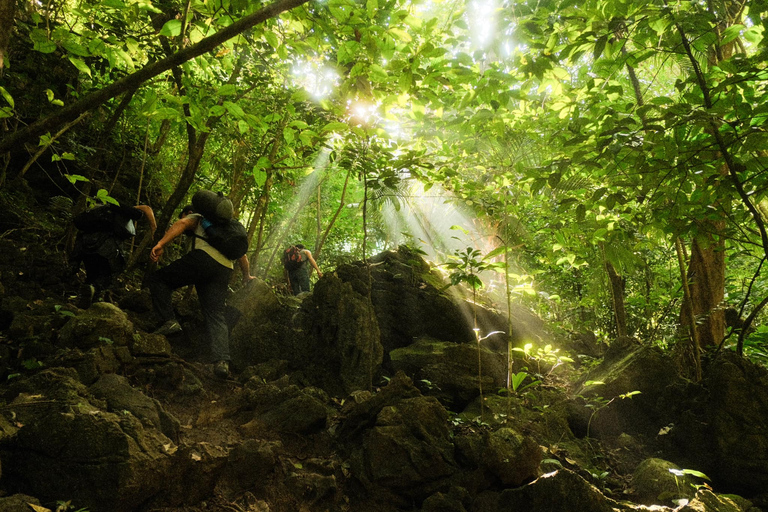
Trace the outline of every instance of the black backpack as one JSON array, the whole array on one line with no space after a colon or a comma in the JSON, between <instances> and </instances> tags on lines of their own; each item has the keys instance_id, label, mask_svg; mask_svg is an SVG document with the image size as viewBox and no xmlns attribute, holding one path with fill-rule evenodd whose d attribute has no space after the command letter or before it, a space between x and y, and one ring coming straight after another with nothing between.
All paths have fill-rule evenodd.
<instances>
[{"instance_id":1,"label":"black backpack","mask_svg":"<svg viewBox=\"0 0 768 512\"><path fill-rule=\"evenodd\" d=\"M246 229L237 219L229 219L229 220L215 223L208 221L204 223L205 238L195 234L195 236L204 240L227 258L231 260L236 260L242 257L247 252L248 246L248 238Z\"/></svg>"},{"instance_id":2,"label":"black backpack","mask_svg":"<svg viewBox=\"0 0 768 512\"><path fill-rule=\"evenodd\" d=\"M294 245L286 249L283 254L282 258L282 262L285 269L289 271L294 271L301 267L303 260L303 255L301 249Z\"/></svg>"},{"instance_id":3,"label":"black backpack","mask_svg":"<svg viewBox=\"0 0 768 512\"><path fill-rule=\"evenodd\" d=\"M105 205L96 207L81 213L74 218L73 222L76 228L85 234L96 233L110 234L119 239L124 240L133 237L136 233L132 220L125 215L121 214L119 210L109 205Z\"/></svg>"}]
</instances>

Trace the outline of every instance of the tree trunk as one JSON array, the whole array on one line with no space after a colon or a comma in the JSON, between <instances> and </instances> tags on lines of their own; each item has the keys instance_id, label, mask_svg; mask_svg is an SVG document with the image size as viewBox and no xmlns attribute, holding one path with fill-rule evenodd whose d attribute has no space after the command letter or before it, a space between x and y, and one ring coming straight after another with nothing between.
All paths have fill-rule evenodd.
<instances>
[{"instance_id":1,"label":"tree trunk","mask_svg":"<svg viewBox=\"0 0 768 512\"><path fill-rule=\"evenodd\" d=\"M624 296L625 287L624 280L618 273L613 265L607 260L605 260L605 267L610 280L613 312L616 324L617 334L617 338L627 336L627 326Z\"/></svg>"},{"instance_id":2,"label":"tree trunk","mask_svg":"<svg viewBox=\"0 0 768 512\"><path fill-rule=\"evenodd\" d=\"M316 247L315 256L319 258L324 244L332 228L339 216L345 205L345 197L352 170L349 169L346 176L338 207L333 217L326 228L326 229L322 236L316 240Z\"/></svg>"},{"instance_id":3,"label":"tree trunk","mask_svg":"<svg viewBox=\"0 0 768 512\"><path fill-rule=\"evenodd\" d=\"M8 51L11 34L15 25L15 16L16 0L0 0L0 76L2 76L5 62Z\"/></svg>"},{"instance_id":4,"label":"tree trunk","mask_svg":"<svg viewBox=\"0 0 768 512\"><path fill-rule=\"evenodd\" d=\"M686 345L682 345L682 354L684 359L692 359L692 361L687 362L683 365L683 369L686 370L693 367L694 378L696 382L700 381L702 374L700 356L700 343L698 337L698 331L695 320L693 301L692 295L685 269L685 262L686 256L684 252L684 245L678 237L675 241L676 252L678 257L678 264L681 276L681 280L684 297L682 309L687 317L687 323L681 322L681 328L688 328L690 335L690 343Z\"/></svg>"},{"instance_id":5,"label":"tree trunk","mask_svg":"<svg viewBox=\"0 0 768 512\"><path fill-rule=\"evenodd\" d=\"M719 345L725 334L725 320L722 302L724 297L725 275L725 254L723 241L714 241L711 237L699 237L692 242L691 256L687 275L690 287L692 311L683 308L681 319L682 325L694 325L690 322L695 322L700 347Z\"/></svg>"}]
</instances>

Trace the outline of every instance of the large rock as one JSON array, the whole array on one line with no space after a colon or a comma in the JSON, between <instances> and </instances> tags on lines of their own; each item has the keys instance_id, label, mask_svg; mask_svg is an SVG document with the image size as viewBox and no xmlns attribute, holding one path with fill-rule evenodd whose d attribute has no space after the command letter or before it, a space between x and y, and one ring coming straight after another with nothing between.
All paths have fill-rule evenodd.
<instances>
[{"instance_id":1,"label":"large rock","mask_svg":"<svg viewBox=\"0 0 768 512\"><path fill-rule=\"evenodd\" d=\"M247 408L254 410L253 418L241 426L241 431L246 435L251 435L255 436L269 429L292 434L307 435L319 432L326 426L329 412L327 405L328 397L322 390L310 387L302 388L295 385L286 385L280 381L273 383L263 383L254 377L246 383L245 401Z\"/></svg>"},{"instance_id":2,"label":"large rock","mask_svg":"<svg viewBox=\"0 0 768 512\"><path fill-rule=\"evenodd\" d=\"M576 474L566 469L562 469L555 472L546 474L529 484L517 489L509 489L497 494L493 493L482 495L476 500L474 509L486 512L508 512L531 511L564 512L614 512L611 501L606 498L598 489Z\"/></svg>"},{"instance_id":3,"label":"large rock","mask_svg":"<svg viewBox=\"0 0 768 512\"><path fill-rule=\"evenodd\" d=\"M542 458L542 450L536 441L530 437L523 436L518 432L510 428L501 428L493 432L471 433L464 435L457 435L455 441L458 456L466 469L476 468L480 471L474 481L482 480L484 486L499 485L503 487L517 487L533 480L539 475L539 468Z\"/></svg>"},{"instance_id":4,"label":"large rock","mask_svg":"<svg viewBox=\"0 0 768 512\"><path fill-rule=\"evenodd\" d=\"M301 343L300 335L293 332L291 317L297 311L288 304L283 304L273 290L261 280L254 279L235 293L228 301L228 305L236 310L239 316L232 330L230 338L230 348L233 366L238 369L276 359L294 359Z\"/></svg>"},{"instance_id":5,"label":"large rock","mask_svg":"<svg viewBox=\"0 0 768 512\"><path fill-rule=\"evenodd\" d=\"M585 377L581 388L576 390L576 395L595 401L588 408L584 402L575 402L571 415L571 429L576 433L600 438L617 436L623 433L640 434L655 436L661 427L665 426L668 419L658 405L681 380L673 360L658 348L653 346L633 346L632 349L605 360Z\"/></svg>"},{"instance_id":6,"label":"large rock","mask_svg":"<svg viewBox=\"0 0 768 512\"><path fill-rule=\"evenodd\" d=\"M145 427L154 427L175 442L178 442L179 426L179 421L170 414L166 412L157 400L148 397L137 389L133 388L126 378L113 374L105 374L88 389L95 397L106 400L109 412L120 413L129 412L141 421Z\"/></svg>"},{"instance_id":7,"label":"large rock","mask_svg":"<svg viewBox=\"0 0 768 512\"><path fill-rule=\"evenodd\" d=\"M447 425L448 414L435 398L421 396L407 380L404 375L400 374L390 391L382 390L384 401L374 396L354 407L340 432L350 446L350 463L353 476L361 483L371 495L379 499L390 499L407 503L413 500L420 502L445 485L458 469L454 459L454 448ZM368 421L359 421L366 416Z\"/></svg>"},{"instance_id":8,"label":"large rock","mask_svg":"<svg viewBox=\"0 0 768 512\"><path fill-rule=\"evenodd\" d=\"M89 309L81 312L66 323L59 333L60 342L65 346L86 349L102 344L114 344L118 346L127 346L133 341L134 327L125 313L112 303L99 302L93 304Z\"/></svg>"},{"instance_id":9,"label":"large rock","mask_svg":"<svg viewBox=\"0 0 768 512\"><path fill-rule=\"evenodd\" d=\"M312 295L303 302L302 309L308 312L304 317L305 323L303 327L305 344L300 367L320 386L332 392L348 393L370 387L373 379L378 374L383 358L383 348L380 342L379 325L374 311L370 306L365 296L357 292L351 284L343 282L335 276L329 275L318 281Z\"/></svg>"},{"instance_id":10,"label":"large rock","mask_svg":"<svg viewBox=\"0 0 768 512\"><path fill-rule=\"evenodd\" d=\"M34 497L22 494L16 494L14 495L0 498L0 512L29 512L35 510L30 505L41 506L40 501Z\"/></svg>"},{"instance_id":11,"label":"large rock","mask_svg":"<svg viewBox=\"0 0 768 512\"><path fill-rule=\"evenodd\" d=\"M0 458L4 463L3 481L5 488L50 500L72 499L74 503L95 510L133 511L149 497L161 492L166 485L172 464L169 454L174 448L173 442L154 428L147 428L132 414L126 411L116 413L106 412L102 403L89 395L85 387L79 383L74 370L54 370L47 370L14 385L10 403L2 412L13 416L18 429L14 435L0 439Z\"/></svg>"},{"instance_id":12,"label":"large rock","mask_svg":"<svg viewBox=\"0 0 768 512\"><path fill-rule=\"evenodd\" d=\"M389 353L393 370L405 372L425 393L437 397L449 410L460 411L479 395L481 381L483 389L494 392L505 385L507 370L506 355L499 354L478 346L474 343L459 344L426 338L422 338L409 346L394 350Z\"/></svg>"},{"instance_id":13,"label":"large rock","mask_svg":"<svg viewBox=\"0 0 768 512\"><path fill-rule=\"evenodd\" d=\"M768 486L768 370L730 352L722 352L714 360L705 365L701 385L688 390L688 396L678 397L678 416L672 420L668 435L664 437L673 460L684 467L701 471L711 478L716 489L745 496L753 496L764 493Z\"/></svg>"},{"instance_id":14,"label":"large rock","mask_svg":"<svg viewBox=\"0 0 768 512\"><path fill-rule=\"evenodd\" d=\"M693 498L696 492L693 484L697 483L692 476L683 474L680 467L671 462L656 458L650 458L643 461L635 470L632 481L635 491L637 502L648 505L661 504L669 505L675 500Z\"/></svg>"}]
</instances>

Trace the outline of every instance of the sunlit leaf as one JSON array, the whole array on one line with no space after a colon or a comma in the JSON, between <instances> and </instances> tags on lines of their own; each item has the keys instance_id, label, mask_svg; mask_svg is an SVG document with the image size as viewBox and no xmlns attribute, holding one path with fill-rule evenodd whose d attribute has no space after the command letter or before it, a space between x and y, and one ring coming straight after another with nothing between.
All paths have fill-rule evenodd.
<instances>
[{"instance_id":1,"label":"sunlit leaf","mask_svg":"<svg viewBox=\"0 0 768 512\"><path fill-rule=\"evenodd\" d=\"M181 20L173 19L166 22L160 30L159 35L171 38L180 35L182 26Z\"/></svg>"},{"instance_id":2,"label":"sunlit leaf","mask_svg":"<svg viewBox=\"0 0 768 512\"><path fill-rule=\"evenodd\" d=\"M91 76L91 71L89 67L85 63L82 59L70 56L68 59L78 70L90 76Z\"/></svg>"}]
</instances>

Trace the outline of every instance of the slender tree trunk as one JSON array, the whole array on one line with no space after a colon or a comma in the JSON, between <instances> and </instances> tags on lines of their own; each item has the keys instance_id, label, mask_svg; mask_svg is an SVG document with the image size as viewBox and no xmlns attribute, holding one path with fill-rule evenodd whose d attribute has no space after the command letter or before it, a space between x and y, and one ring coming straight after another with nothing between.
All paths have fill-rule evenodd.
<instances>
[{"instance_id":1,"label":"slender tree trunk","mask_svg":"<svg viewBox=\"0 0 768 512\"><path fill-rule=\"evenodd\" d=\"M255 265L258 260L264 242L263 238L267 213L270 203L271 191L274 181L274 170L271 168L266 170L267 176L257 203L251 224L248 231L249 235L249 240L253 239L254 233L258 228L258 234L254 252L251 258L251 264Z\"/></svg>"},{"instance_id":2,"label":"slender tree trunk","mask_svg":"<svg viewBox=\"0 0 768 512\"><path fill-rule=\"evenodd\" d=\"M0 77L2 76L5 63L9 50L10 37L15 25L15 16L16 0L0 0Z\"/></svg>"},{"instance_id":3,"label":"slender tree trunk","mask_svg":"<svg viewBox=\"0 0 768 512\"><path fill-rule=\"evenodd\" d=\"M242 203L247 193L248 189L245 176L245 169L247 162L247 146L241 142L237 142L235 153L233 159L233 168L230 192L229 197L233 204L236 215L240 212Z\"/></svg>"},{"instance_id":4,"label":"slender tree trunk","mask_svg":"<svg viewBox=\"0 0 768 512\"><path fill-rule=\"evenodd\" d=\"M351 168L347 173L339 202L339 206L333 216L322 236L316 242L316 256L319 257L321 253L324 244L332 228L339 216L345 205L345 198L351 173Z\"/></svg>"},{"instance_id":5,"label":"slender tree trunk","mask_svg":"<svg viewBox=\"0 0 768 512\"><path fill-rule=\"evenodd\" d=\"M318 184L317 190L316 219L316 224L315 247L313 248L313 252L316 258L319 257L319 242L322 230L321 221L322 223L322 189L321 185L322 183L322 179Z\"/></svg>"},{"instance_id":6,"label":"slender tree trunk","mask_svg":"<svg viewBox=\"0 0 768 512\"><path fill-rule=\"evenodd\" d=\"M686 267L684 247L681 240L677 237L675 244L681 277L681 281L684 295L683 310L687 312L688 323L681 323L688 328L690 335L690 343L689 347L693 360L694 375L696 382L701 380L702 374L700 356L700 343L698 339L698 331L694 314L693 300L686 273Z\"/></svg>"},{"instance_id":7,"label":"slender tree trunk","mask_svg":"<svg viewBox=\"0 0 768 512\"><path fill-rule=\"evenodd\" d=\"M623 337L628 335L624 295L625 287L623 278L618 273L610 261L605 260L605 266L610 282L611 288L612 304L617 332L617 337Z\"/></svg>"}]
</instances>

